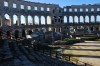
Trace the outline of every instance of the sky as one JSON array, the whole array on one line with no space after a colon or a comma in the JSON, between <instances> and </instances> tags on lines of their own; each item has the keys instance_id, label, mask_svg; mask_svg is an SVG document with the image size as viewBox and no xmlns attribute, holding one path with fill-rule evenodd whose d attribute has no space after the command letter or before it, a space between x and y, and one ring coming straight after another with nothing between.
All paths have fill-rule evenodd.
<instances>
[{"instance_id":1,"label":"sky","mask_svg":"<svg viewBox=\"0 0 100 66\"><path fill-rule=\"evenodd\" d=\"M53 4L51 3L55 4L59 4L60 8L61 7L72 5L76 5L89 4L95 4L100 3L100 0L26 0L24 1L36 2L45 3L50 4L48 3Z\"/></svg>"}]
</instances>

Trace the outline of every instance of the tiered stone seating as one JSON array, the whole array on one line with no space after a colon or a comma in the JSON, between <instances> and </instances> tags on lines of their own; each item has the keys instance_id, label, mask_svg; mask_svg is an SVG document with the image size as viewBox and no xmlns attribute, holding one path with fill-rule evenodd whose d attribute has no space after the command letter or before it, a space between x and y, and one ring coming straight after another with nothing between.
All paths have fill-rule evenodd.
<instances>
[{"instance_id":1,"label":"tiered stone seating","mask_svg":"<svg viewBox=\"0 0 100 66\"><path fill-rule=\"evenodd\" d=\"M8 40L6 40L3 47L2 46L2 50L0 47L0 51L4 51L6 51L2 53L0 52L0 53L6 55L2 58L4 59L7 59L12 58L12 63L14 63L8 66L75 66L75 65L68 62L66 62L59 60L56 58L51 58L53 57L46 55L49 54L49 53L46 54L42 52L38 51L34 51L32 47L30 48L29 46L25 47L27 44L25 46L21 43L16 44L18 43L17 42L13 42L9 43ZM1 60L2 57L0 57ZM2 64L0 65L2 66ZM6 64L4 65L6 66Z\"/></svg>"}]
</instances>

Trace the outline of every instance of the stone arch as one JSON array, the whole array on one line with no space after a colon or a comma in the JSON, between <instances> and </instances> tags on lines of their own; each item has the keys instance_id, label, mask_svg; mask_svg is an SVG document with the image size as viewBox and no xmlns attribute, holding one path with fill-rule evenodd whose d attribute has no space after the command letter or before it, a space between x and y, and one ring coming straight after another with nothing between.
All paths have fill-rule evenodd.
<instances>
[{"instance_id":1,"label":"stone arch","mask_svg":"<svg viewBox=\"0 0 100 66\"><path fill-rule=\"evenodd\" d=\"M25 29L22 29L22 37L26 37L27 34Z\"/></svg>"},{"instance_id":2,"label":"stone arch","mask_svg":"<svg viewBox=\"0 0 100 66\"><path fill-rule=\"evenodd\" d=\"M66 10L68 9L64 8L64 12L68 11Z\"/></svg>"},{"instance_id":3,"label":"stone arch","mask_svg":"<svg viewBox=\"0 0 100 66\"><path fill-rule=\"evenodd\" d=\"M51 17L49 16L47 16L47 24L51 24Z\"/></svg>"},{"instance_id":4,"label":"stone arch","mask_svg":"<svg viewBox=\"0 0 100 66\"><path fill-rule=\"evenodd\" d=\"M10 39L12 38L12 34L11 30L9 30L5 33L7 33L7 38Z\"/></svg>"},{"instance_id":5,"label":"stone arch","mask_svg":"<svg viewBox=\"0 0 100 66\"><path fill-rule=\"evenodd\" d=\"M48 6L47 11L50 11L50 8Z\"/></svg>"},{"instance_id":6,"label":"stone arch","mask_svg":"<svg viewBox=\"0 0 100 66\"><path fill-rule=\"evenodd\" d=\"M97 15L96 18L96 22L100 22L100 15Z\"/></svg>"},{"instance_id":7,"label":"stone arch","mask_svg":"<svg viewBox=\"0 0 100 66\"><path fill-rule=\"evenodd\" d=\"M69 12L72 12L72 8L69 8Z\"/></svg>"},{"instance_id":8,"label":"stone arch","mask_svg":"<svg viewBox=\"0 0 100 66\"><path fill-rule=\"evenodd\" d=\"M41 7L41 11L44 11L44 7Z\"/></svg>"},{"instance_id":9,"label":"stone arch","mask_svg":"<svg viewBox=\"0 0 100 66\"><path fill-rule=\"evenodd\" d=\"M38 9L35 5L34 10L38 10Z\"/></svg>"},{"instance_id":10,"label":"stone arch","mask_svg":"<svg viewBox=\"0 0 100 66\"><path fill-rule=\"evenodd\" d=\"M64 23L67 23L67 18L68 17L64 16Z\"/></svg>"},{"instance_id":11,"label":"stone arch","mask_svg":"<svg viewBox=\"0 0 100 66\"><path fill-rule=\"evenodd\" d=\"M73 23L73 17L71 16L69 16L69 23Z\"/></svg>"},{"instance_id":12,"label":"stone arch","mask_svg":"<svg viewBox=\"0 0 100 66\"><path fill-rule=\"evenodd\" d=\"M18 16L17 15L13 15L13 24L17 25L18 26L19 25Z\"/></svg>"},{"instance_id":13,"label":"stone arch","mask_svg":"<svg viewBox=\"0 0 100 66\"><path fill-rule=\"evenodd\" d=\"M74 11L77 12L77 8L75 8Z\"/></svg>"},{"instance_id":14,"label":"stone arch","mask_svg":"<svg viewBox=\"0 0 100 66\"><path fill-rule=\"evenodd\" d=\"M0 26L2 26L2 18L0 13Z\"/></svg>"},{"instance_id":15,"label":"stone arch","mask_svg":"<svg viewBox=\"0 0 100 66\"><path fill-rule=\"evenodd\" d=\"M34 16L34 21L35 25L39 25L39 17L38 16Z\"/></svg>"},{"instance_id":16,"label":"stone arch","mask_svg":"<svg viewBox=\"0 0 100 66\"><path fill-rule=\"evenodd\" d=\"M24 9L24 5L20 5L20 8L23 9Z\"/></svg>"},{"instance_id":17,"label":"stone arch","mask_svg":"<svg viewBox=\"0 0 100 66\"><path fill-rule=\"evenodd\" d=\"M83 10L84 9L80 8L80 12L83 12Z\"/></svg>"},{"instance_id":18,"label":"stone arch","mask_svg":"<svg viewBox=\"0 0 100 66\"><path fill-rule=\"evenodd\" d=\"M86 15L85 18L85 22L88 23L89 23L89 16Z\"/></svg>"},{"instance_id":19,"label":"stone arch","mask_svg":"<svg viewBox=\"0 0 100 66\"><path fill-rule=\"evenodd\" d=\"M30 10L31 10L31 6L27 6L27 9Z\"/></svg>"},{"instance_id":20,"label":"stone arch","mask_svg":"<svg viewBox=\"0 0 100 66\"><path fill-rule=\"evenodd\" d=\"M13 8L17 8L15 3L13 3Z\"/></svg>"},{"instance_id":21,"label":"stone arch","mask_svg":"<svg viewBox=\"0 0 100 66\"><path fill-rule=\"evenodd\" d=\"M8 7L8 2L6 1L4 1L4 6L7 7Z\"/></svg>"},{"instance_id":22,"label":"stone arch","mask_svg":"<svg viewBox=\"0 0 100 66\"><path fill-rule=\"evenodd\" d=\"M21 25L26 25L26 19L24 15L21 15Z\"/></svg>"},{"instance_id":23,"label":"stone arch","mask_svg":"<svg viewBox=\"0 0 100 66\"><path fill-rule=\"evenodd\" d=\"M95 11L94 10L94 8L91 8L91 12Z\"/></svg>"},{"instance_id":24,"label":"stone arch","mask_svg":"<svg viewBox=\"0 0 100 66\"><path fill-rule=\"evenodd\" d=\"M86 12L88 12L88 8L86 8Z\"/></svg>"},{"instance_id":25,"label":"stone arch","mask_svg":"<svg viewBox=\"0 0 100 66\"><path fill-rule=\"evenodd\" d=\"M53 13L55 13L55 9L53 9Z\"/></svg>"},{"instance_id":26,"label":"stone arch","mask_svg":"<svg viewBox=\"0 0 100 66\"><path fill-rule=\"evenodd\" d=\"M29 35L33 34L32 33L32 29L29 30Z\"/></svg>"},{"instance_id":27,"label":"stone arch","mask_svg":"<svg viewBox=\"0 0 100 66\"><path fill-rule=\"evenodd\" d=\"M94 24L95 20L95 18L92 14L91 18L91 22L93 22Z\"/></svg>"},{"instance_id":28,"label":"stone arch","mask_svg":"<svg viewBox=\"0 0 100 66\"><path fill-rule=\"evenodd\" d=\"M49 26L48 31L52 31L52 28L50 27Z\"/></svg>"},{"instance_id":29,"label":"stone arch","mask_svg":"<svg viewBox=\"0 0 100 66\"><path fill-rule=\"evenodd\" d=\"M74 18L75 23L78 23L78 17L76 15Z\"/></svg>"},{"instance_id":30,"label":"stone arch","mask_svg":"<svg viewBox=\"0 0 100 66\"><path fill-rule=\"evenodd\" d=\"M80 16L80 22L83 23L84 21L84 20L83 16Z\"/></svg>"},{"instance_id":31,"label":"stone arch","mask_svg":"<svg viewBox=\"0 0 100 66\"><path fill-rule=\"evenodd\" d=\"M45 17L43 16L41 16L41 24L44 25L45 25Z\"/></svg>"},{"instance_id":32,"label":"stone arch","mask_svg":"<svg viewBox=\"0 0 100 66\"><path fill-rule=\"evenodd\" d=\"M19 30L15 30L15 39L19 38Z\"/></svg>"},{"instance_id":33,"label":"stone arch","mask_svg":"<svg viewBox=\"0 0 100 66\"><path fill-rule=\"evenodd\" d=\"M28 15L28 25L33 25L33 20L32 16Z\"/></svg>"},{"instance_id":34,"label":"stone arch","mask_svg":"<svg viewBox=\"0 0 100 66\"><path fill-rule=\"evenodd\" d=\"M11 19L9 15L7 14L5 14L5 25L7 26L11 26Z\"/></svg>"}]
</instances>

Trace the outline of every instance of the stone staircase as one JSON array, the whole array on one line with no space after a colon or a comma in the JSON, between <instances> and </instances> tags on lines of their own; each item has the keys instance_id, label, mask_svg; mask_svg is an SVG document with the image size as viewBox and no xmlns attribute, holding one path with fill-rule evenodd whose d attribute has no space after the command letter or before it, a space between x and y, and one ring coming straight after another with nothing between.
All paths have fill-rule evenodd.
<instances>
[{"instance_id":1,"label":"stone staircase","mask_svg":"<svg viewBox=\"0 0 100 66\"><path fill-rule=\"evenodd\" d=\"M5 60L1 62L0 61L0 66L77 66L74 64L66 61L62 61L56 58L54 58L49 55L39 51L34 51L34 49L29 47L26 43L26 45L23 45L23 43L19 43L15 41L11 42L8 42L8 40L5 40L4 44L2 48L0 46L0 51L4 50L4 52L0 52L1 54L5 54L5 55L3 58L0 54L0 60ZM10 59L10 61L9 65L5 65L3 64L7 63L7 59Z\"/></svg>"}]
</instances>

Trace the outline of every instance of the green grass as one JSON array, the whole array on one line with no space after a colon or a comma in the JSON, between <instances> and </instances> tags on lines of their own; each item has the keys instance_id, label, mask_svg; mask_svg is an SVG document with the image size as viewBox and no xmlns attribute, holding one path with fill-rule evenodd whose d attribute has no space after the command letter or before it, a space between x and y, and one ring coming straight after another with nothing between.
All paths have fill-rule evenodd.
<instances>
[{"instance_id":1,"label":"green grass","mask_svg":"<svg viewBox=\"0 0 100 66\"><path fill-rule=\"evenodd\" d=\"M68 38L67 42L69 40L77 40L74 38Z\"/></svg>"}]
</instances>

